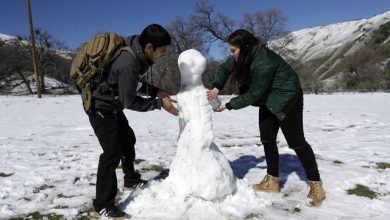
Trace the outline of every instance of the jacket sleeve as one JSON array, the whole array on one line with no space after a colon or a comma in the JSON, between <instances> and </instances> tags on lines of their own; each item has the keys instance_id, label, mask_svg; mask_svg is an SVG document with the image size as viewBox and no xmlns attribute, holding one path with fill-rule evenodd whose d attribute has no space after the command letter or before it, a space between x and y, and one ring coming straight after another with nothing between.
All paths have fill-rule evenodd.
<instances>
[{"instance_id":1,"label":"jacket sleeve","mask_svg":"<svg viewBox=\"0 0 390 220\"><path fill-rule=\"evenodd\" d=\"M141 87L138 90L139 93L145 94L149 95L153 99L157 97L157 95L159 88L156 87L150 84L145 80L141 80L140 83L141 83Z\"/></svg>"},{"instance_id":2,"label":"jacket sleeve","mask_svg":"<svg viewBox=\"0 0 390 220\"><path fill-rule=\"evenodd\" d=\"M222 90L233 69L234 65L234 61L232 57L229 57L225 62L220 65L217 73L215 76L212 84L212 88L214 88L214 87L220 90Z\"/></svg>"},{"instance_id":3,"label":"jacket sleeve","mask_svg":"<svg viewBox=\"0 0 390 220\"><path fill-rule=\"evenodd\" d=\"M142 112L149 111L157 109L161 109L162 103L161 99L144 98L140 96L138 96L137 91L139 77L138 72L139 74L139 66L133 58L128 55L123 56L119 56L118 61L115 66L118 74L118 85L119 99L124 108Z\"/></svg>"},{"instance_id":4,"label":"jacket sleeve","mask_svg":"<svg viewBox=\"0 0 390 220\"><path fill-rule=\"evenodd\" d=\"M272 68L273 64L266 62L259 62L254 68L253 76L249 85L249 88L247 92L241 95L231 99L229 103L226 104L226 108L230 110L233 109L240 109L257 103L262 97L262 96L269 87L273 80L274 76L274 68Z\"/></svg>"}]
</instances>

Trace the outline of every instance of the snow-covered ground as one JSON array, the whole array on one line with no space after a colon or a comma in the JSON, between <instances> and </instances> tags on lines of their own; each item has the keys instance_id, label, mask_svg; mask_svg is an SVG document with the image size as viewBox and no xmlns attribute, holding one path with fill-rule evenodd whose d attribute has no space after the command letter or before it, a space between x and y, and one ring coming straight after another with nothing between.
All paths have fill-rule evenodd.
<instances>
[{"instance_id":1,"label":"snow-covered ground","mask_svg":"<svg viewBox=\"0 0 390 220\"><path fill-rule=\"evenodd\" d=\"M45 77L45 86L46 92L50 93L51 94L69 94L70 92L77 93L77 90L71 86L62 82L50 77ZM23 95L30 94L26 84L22 83L22 79L15 79L17 80L13 80L13 84L20 84L9 91L10 94L15 95ZM26 77L30 84L30 87L33 93L36 93L37 89L36 88L36 83L34 74ZM1 85L5 82L0 81L0 85Z\"/></svg>"},{"instance_id":2,"label":"snow-covered ground","mask_svg":"<svg viewBox=\"0 0 390 220\"><path fill-rule=\"evenodd\" d=\"M365 94L305 95L304 119L306 136L316 155L327 196L322 206L318 208L310 208L305 205L307 190L304 173L294 152L288 148L282 134L278 136L280 153L282 188L279 194L256 193L265 202L245 216L249 219L387 219L390 212L390 169L378 169L377 163L390 163L390 93L385 93ZM22 217L37 211L42 214L53 213L72 219L80 218L81 213L90 211L95 189L96 172L98 160L101 149L86 116L83 112L80 98L76 96L45 97L41 99L31 96L23 97L1 96L0 104L0 220L12 217ZM249 107L243 110L214 113L213 124L216 138L215 142L230 161L236 176L250 184L258 183L267 171L263 150L259 138L257 108ZM175 154L179 128L177 119L164 111L141 113L130 111L125 112L137 136L137 167L146 179L151 179L158 175L163 168L168 168ZM358 184L366 186L379 195L375 199L347 194L347 190L354 188ZM190 212L184 219L207 219L208 215L207 202L198 213ZM123 183L121 170L118 170L119 187ZM235 207L246 207L238 199ZM127 199L128 193L124 193L120 196L123 201ZM155 213L164 213L156 207ZM227 218L222 212L220 218Z\"/></svg>"}]
</instances>

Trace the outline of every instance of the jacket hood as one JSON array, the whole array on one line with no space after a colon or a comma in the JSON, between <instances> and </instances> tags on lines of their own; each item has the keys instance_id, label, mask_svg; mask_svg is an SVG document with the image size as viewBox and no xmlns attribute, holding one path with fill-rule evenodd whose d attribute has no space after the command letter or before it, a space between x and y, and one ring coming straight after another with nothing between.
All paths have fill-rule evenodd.
<instances>
[{"instance_id":1,"label":"jacket hood","mask_svg":"<svg viewBox=\"0 0 390 220\"><path fill-rule=\"evenodd\" d=\"M140 35L133 35L126 38L126 45L130 47L135 53L138 59L142 66L145 71L141 71L141 72L145 72L153 63L153 62L147 59L144 52L142 47L139 42Z\"/></svg>"}]
</instances>

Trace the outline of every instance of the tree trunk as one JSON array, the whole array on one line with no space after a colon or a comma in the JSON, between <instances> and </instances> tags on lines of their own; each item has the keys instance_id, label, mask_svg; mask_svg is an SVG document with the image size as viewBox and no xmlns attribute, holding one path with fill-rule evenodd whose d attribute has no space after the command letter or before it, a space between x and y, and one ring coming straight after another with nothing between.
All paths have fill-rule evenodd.
<instances>
[{"instance_id":1,"label":"tree trunk","mask_svg":"<svg viewBox=\"0 0 390 220\"><path fill-rule=\"evenodd\" d=\"M30 94L33 94L33 92L31 88L30 83L27 79L21 72L22 71L17 71L17 72L22 79L23 82L26 86Z\"/></svg>"},{"instance_id":2,"label":"tree trunk","mask_svg":"<svg viewBox=\"0 0 390 220\"><path fill-rule=\"evenodd\" d=\"M44 95L46 93L45 82L45 75L44 71L45 71L42 64L40 66L40 81L41 91Z\"/></svg>"}]
</instances>

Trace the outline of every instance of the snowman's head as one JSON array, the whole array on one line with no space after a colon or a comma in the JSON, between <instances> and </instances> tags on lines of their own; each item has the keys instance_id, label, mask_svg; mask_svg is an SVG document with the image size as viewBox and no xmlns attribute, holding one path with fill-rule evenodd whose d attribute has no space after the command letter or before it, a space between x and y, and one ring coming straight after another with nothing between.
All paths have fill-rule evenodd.
<instances>
[{"instance_id":1,"label":"snowman's head","mask_svg":"<svg viewBox=\"0 0 390 220\"><path fill-rule=\"evenodd\" d=\"M206 68L206 58L198 51L194 49L190 49L185 51L180 54L178 60L178 64L181 75L181 81L182 85L190 86L191 85L197 85L202 82L201 81L201 76L204 71Z\"/></svg>"}]
</instances>

